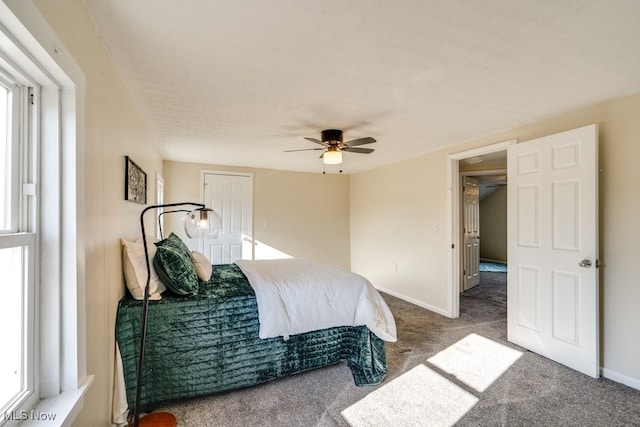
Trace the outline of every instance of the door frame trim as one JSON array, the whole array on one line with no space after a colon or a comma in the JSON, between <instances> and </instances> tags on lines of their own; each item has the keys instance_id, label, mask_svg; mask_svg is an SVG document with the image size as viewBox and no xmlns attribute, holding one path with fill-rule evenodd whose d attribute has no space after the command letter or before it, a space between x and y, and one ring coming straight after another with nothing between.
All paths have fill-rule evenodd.
<instances>
[{"instance_id":1,"label":"door frame trim","mask_svg":"<svg viewBox=\"0 0 640 427\"><path fill-rule=\"evenodd\" d=\"M206 170L202 169L200 172L200 184L199 193L200 191L199 198L201 203L204 203L204 193L205 175L208 174L218 175L237 176L246 177L251 179L251 183L253 187L254 175L255 174L248 172L224 171L216 170Z\"/></svg>"},{"instance_id":2,"label":"door frame trim","mask_svg":"<svg viewBox=\"0 0 640 427\"><path fill-rule=\"evenodd\" d=\"M448 259L449 270L447 287L448 291L447 317L454 318L459 317L459 303L461 268L461 228L460 224L461 218L460 200L461 196L461 183L459 165L459 161L468 158L480 155L506 150L509 146L517 143L517 139L512 139L484 146L449 155L447 160L448 164L447 184L449 189L448 196L448 231L450 238L450 249Z\"/></svg>"}]
</instances>

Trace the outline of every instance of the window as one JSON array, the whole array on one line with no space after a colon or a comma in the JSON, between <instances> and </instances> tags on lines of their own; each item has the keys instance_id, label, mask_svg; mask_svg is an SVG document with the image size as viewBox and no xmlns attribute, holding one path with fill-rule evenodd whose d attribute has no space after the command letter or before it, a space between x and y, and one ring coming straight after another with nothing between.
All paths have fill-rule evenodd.
<instances>
[{"instance_id":1,"label":"window","mask_svg":"<svg viewBox=\"0 0 640 427\"><path fill-rule=\"evenodd\" d=\"M0 152L0 312L4 340L0 357L0 426L7 427L24 420L37 421L44 412L57 425L71 425L82 405L83 398L93 379L86 371L85 334L83 200L82 138L85 76L31 0L10 1L0 0Z\"/></svg>"},{"instance_id":2,"label":"window","mask_svg":"<svg viewBox=\"0 0 640 427\"><path fill-rule=\"evenodd\" d=\"M6 414L26 401L35 401L38 392L34 378L36 370L33 356L35 352L35 323L36 319L35 290L35 248L36 236L28 219L32 217L35 204L29 201L30 196L24 193L23 189L29 190L29 175L33 168L28 153L35 151L31 128L32 108L34 103L33 92L29 87L21 84L0 68L0 271L3 277L0 283L0 325L11 325L3 335L4 345L0 357L0 413Z\"/></svg>"},{"instance_id":3,"label":"window","mask_svg":"<svg viewBox=\"0 0 640 427\"><path fill-rule=\"evenodd\" d=\"M156 204L160 205L164 204L164 180L162 176L158 173L156 173ZM159 219L156 226L156 238L160 239L162 235L162 230L164 226L164 220L162 214L164 208L157 209L157 214Z\"/></svg>"},{"instance_id":4,"label":"window","mask_svg":"<svg viewBox=\"0 0 640 427\"><path fill-rule=\"evenodd\" d=\"M0 68L0 189L0 232L4 233L8 232L17 231L17 211L19 203L17 183L17 177L19 173L19 165L16 160L19 147L19 143L17 135L20 130L20 103L19 92L15 82L4 76Z\"/></svg>"},{"instance_id":5,"label":"window","mask_svg":"<svg viewBox=\"0 0 640 427\"><path fill-rule=\"evenodd\" d=\"M0 230L11 230L11 212L12 197L11 168L11 141L12 113L12 98L10 90L5 84L0 83L0 181L0 211L2 214L0 217Z\"/></svg>"}]
</instances>

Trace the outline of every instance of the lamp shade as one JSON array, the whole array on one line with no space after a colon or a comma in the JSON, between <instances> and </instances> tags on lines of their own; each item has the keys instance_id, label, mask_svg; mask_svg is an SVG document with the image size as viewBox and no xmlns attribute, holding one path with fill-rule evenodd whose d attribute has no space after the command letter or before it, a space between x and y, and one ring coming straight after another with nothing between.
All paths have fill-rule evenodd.
<instances>
[{"instance_id":1,"label":"lamp shade","mask_svg":"<svg viewBox=\"0 0 640 427\"><path fill-rule=\"evenodd\" d=\"M323 160L324 164L341 164L342 162L342 152L337 150L333 150L329 149L329 151L325 152L323 155Z\"/></svg>"},{"instance_id":2,"label":"lamp shade","mask_svg":"<svg viewBox=\"0 0 640 427\"><path fill-rule=\"evenodd\" d=\"M214 238L218 237L221 231L222 223L220 216L212 210L207 208L200 208L194 210L185 216L183 220L185 232L189 238L197 238L201 236L213 237Z\"/></svg>"}]
</instances>

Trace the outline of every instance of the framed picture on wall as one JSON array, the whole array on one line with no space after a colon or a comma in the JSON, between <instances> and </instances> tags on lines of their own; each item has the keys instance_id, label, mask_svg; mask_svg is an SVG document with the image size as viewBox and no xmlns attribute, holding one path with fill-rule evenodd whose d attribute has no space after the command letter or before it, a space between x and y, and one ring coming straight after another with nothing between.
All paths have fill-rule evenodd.
<instances>
[{"instance_id":1,"label":"framed picture on wall","mask_svg":"<svg viewBox=\"0 0 640 427\"><path fill-rule=\"evenodd\" d=\"M141 204L147 204L147 175L129 156L125 156L125 200L135 202Z\"/></svg>"}]
</instances>

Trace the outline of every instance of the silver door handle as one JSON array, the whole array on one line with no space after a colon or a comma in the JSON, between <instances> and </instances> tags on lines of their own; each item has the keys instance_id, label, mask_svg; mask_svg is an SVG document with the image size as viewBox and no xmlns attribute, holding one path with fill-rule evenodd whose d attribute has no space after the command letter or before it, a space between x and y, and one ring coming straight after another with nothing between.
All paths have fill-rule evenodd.
<instances>
[{"instance_id":1,"label":"silver door handle","mask_svg":"<svg viewBox=\"0 0 640 427\"><path fill-rule=\"evenodd\" d=\"M589 268L592 266L592 262L591 261L587 259L584 259L578 263L579 267L588 268Z\"/></svg>"}]
</instances>

